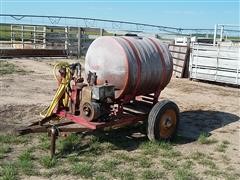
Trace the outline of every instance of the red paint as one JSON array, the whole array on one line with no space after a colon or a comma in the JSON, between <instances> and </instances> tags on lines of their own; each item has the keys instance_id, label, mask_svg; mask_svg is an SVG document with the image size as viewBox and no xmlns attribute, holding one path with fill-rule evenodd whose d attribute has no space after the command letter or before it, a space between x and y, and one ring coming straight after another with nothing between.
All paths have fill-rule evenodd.
<instances>
[{"instance_id":1,"label":"red paint","mask_svg":"<svg viewBox=\"0 0 240 180\"><path fill-rule=\"evenodd\" d=\"M145 115L133 116L135 115L124 115L118 116L117 120L115 120L108 122L100 122L102 123L96 122L90 122L79 116L77 116L70 114L63 110L64 111L58 111L60 112L56 113L57 116L69 119L78 124L93 130L98 129L114 126L121 126L126 125L133 124L139 121L144 121L146 117Z\"/></svg>"},{"instance_id":2,"label":"red paint","mask_svg":"<svg viewBox=\"0 0 240 180\"><path fill-rule=\"evenodd\" d=\"M158 45L153 39L149 38L150 41L154 44L158 51L160 56L161 60L160 59L162 66L163 64L162 70L163 68L163 76L161 78L161 82L159 88L159 93L164 87L164 83L166 80L166 65L164 59L163 54L161 50Z\"/></svg>"},{"instance_id":3,"label":"red paint","mask_svg":"<svg viewBox=\"0 0 240 180\"><path fill-rule=\"evenodd\" d=\"M94 129L92 130L96 129L96 125L90 122L79 116L76 116L66 112L67 111L62 110L62 111L56 113L57 116L69 119L70 120L71 120L76 123L86 127L90 129Z\"/></svg>"},{"instance_id":4,"label":"red paint","mask_svg":"<svg viewBox=\"0 0 240 180\"><path fill-rule=\"evenodd\" d=\"M137 79L135 87L132 94L131 93L132 97L129 99L134 99L134 98L136 95L136 93L139 87L141 80L141 61L139 55L139 53L137 49L131 41L130 42L127 38L121 37L126 41L127 41L130 46L132 49L134 53L135 59L136 57L137 65Z\"/></svg>"}]
</instances>

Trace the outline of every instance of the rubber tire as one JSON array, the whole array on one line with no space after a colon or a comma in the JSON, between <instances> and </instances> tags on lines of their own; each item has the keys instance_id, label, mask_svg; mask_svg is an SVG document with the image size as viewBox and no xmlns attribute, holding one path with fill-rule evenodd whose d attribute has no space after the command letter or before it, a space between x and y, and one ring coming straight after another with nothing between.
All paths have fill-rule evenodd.
<instances>
[{"instance_id":1,"label":"rubber tire","mask_svg":"<svg viewBox=\"0 0 240 180\"><path fill-rule=\"evenodd\" d=\"M148 119L147 131L147 135L150 141L157 141L162 140L166 141L173 140L176 135L177 129L178 129L179 119L179 109L177 105L173 102L169 100L162 100L164 101L160 101L154 105L149 114ZM161 117L167 109L172 109L175 111L176 115L176 127L174 131L170 137L166 139L167 138L161 138L160 135L160 130L159 126Z\"/></svg>"}]
</instances>

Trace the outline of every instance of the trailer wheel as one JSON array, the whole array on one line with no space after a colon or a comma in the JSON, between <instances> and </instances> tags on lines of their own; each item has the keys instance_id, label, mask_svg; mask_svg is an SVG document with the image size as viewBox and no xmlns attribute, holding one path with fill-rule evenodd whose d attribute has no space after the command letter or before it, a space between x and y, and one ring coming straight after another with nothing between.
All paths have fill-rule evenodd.
<instances>
[{"instance_id":1,"label":"trailer wheel","mask_svg":"<svg viewBox=\"0 0 240 180\"><path fill-rule=\"evenodd\" d=\"M149 140L153 141L158 140L172 140L176 134L179 122L179 109L177 105L173 102L168 100L164 100L155 104L149 114L148 119L147 133Z\"/></svg>"}]
</instances>

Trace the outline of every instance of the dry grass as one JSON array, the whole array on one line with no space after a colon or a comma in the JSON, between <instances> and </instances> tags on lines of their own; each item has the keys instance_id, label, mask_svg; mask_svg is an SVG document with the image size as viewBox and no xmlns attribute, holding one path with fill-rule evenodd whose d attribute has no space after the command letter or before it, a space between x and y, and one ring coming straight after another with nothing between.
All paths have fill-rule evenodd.
<instances>
[{"instance_id":1,"label":"dry grass","mask_svg":"<svg viewBox=\"0 0 240 180\"><path fill-rule=\"evenodd\" d=\"M6 61L0 60L0 75L15 74L25 75L26 74L31 72L29 71L27 71L21 68L20 68L14 64Z\"/></svg>"},{"instance_id":2,"label":"dry grass","mask_svg":"<svg viewBox=\"0 0 240 180\"><path fill-rule=\"evenodd\" d=\"M105 135L100 133L98 136L90 135L85 136L73 134L65 138L59 138L57 142L57 153L56 158L51 159L48 154L49 152L49 138L45 135L30 138L26 136L19 137L8 135L4 135L0 136L0 143L3 145L1 151L2 156L1 165L1 170L0 175L5 179L15 179L21 176L30 176L32 175L42 177L52 178L58 175L69 175L73 177L92 179L166 179L170 173L176 179L197 179L202 176L194 173L194 168L201 164L205 168L204 175L214 177L225 177L225 174L220 172L218 167L214 161L209 155L199 152L193 152L189 157L176 150L175 145L168 142L150 142L145 139L138 142L137 152L129 152L125 149L119 148L116 144L121 144L121 147L126 147L130 142L119 142L118 138L114 142L105 140L109 140ZM11 147L15 148L21 144L27 144L27 148L23 151L14 159L13 157L11 165L7 163L7 159L11 157ZM34 139L38 140L36 144L31 143ZM229 144L229 142L225 141L220 144ZM44 172L40 171L37 167L41 167ZM238 175L230 174L231 177L235 177Z\"/></svg>"},{"instance_id":3,"label":"dry grass","mask_svg":"<svg viewBox=\"0 0 240 180\"><path fill-rule=\"evenodd\" d=\"M212 139L209 138L208 135L209 137L208 133L202 132L204 133L201 133L198 139L198 142L201 144L213 144L219 142L217 140L212 138Z\"/></svg>"},{"instance_id":4,"label":"dry grass","mask_svg":"<svg viewBox=\"0 0 240 180\"><path fill-rule=\"evenodd\" d=\"M161 98L170 98L176 102L179 106L181 111L180 132L177 139L172 143L166 142L149 142L145 135L146 131L146 126L133 126L104 132L81 134L72 134L66 138L58 137L57 144L56 158L52 160L49 156L49 150L50 144L49 137L45 135L37 135L17 137L10 135L0 135L0 179L27 179L31 176L36 176L40 179L61 179L65 178L70 179L170 179L239 179L238 167L236 163L236 159L237 147L235 143L230 143L222 140L227 139L232 142L237 134L236 130L238 126L236 122L239 119L236 112L239 110L237 100L239 93L236 89L211 85L198 82L194 82L184 79L172 79L170 84L161 94ZM52 76L47 71L52 72L52 67L46 63L54 61L50 60L32 61L28 60L26 61L12 60L4 64L3 77L3 96L0 114L3 119L1 122L1 127L5 127L3 133L33 120L39 119L38 113L41 109L40 106L51 100L50 94L55 87L55 83ZM18 76L18 68L25 67L30 70L34 68L34 73L30 74L27 79L26 76ZM27 105L22 100L24 96L26 101ZM12 70L17 75L11 75ZM35 94L39 95L37 101ZM22 83L27 86L21 86ZM16 91L19 86L20 90Z\"/></svg>"}]
</instances>

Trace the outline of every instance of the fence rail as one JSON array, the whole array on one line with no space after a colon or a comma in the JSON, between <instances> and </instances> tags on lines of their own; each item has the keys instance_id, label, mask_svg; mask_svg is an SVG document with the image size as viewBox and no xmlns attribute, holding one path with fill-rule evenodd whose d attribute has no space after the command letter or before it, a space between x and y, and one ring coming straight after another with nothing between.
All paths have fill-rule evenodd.
<instances>
[{"instance_id":1,"label":"fence rail","mask_svg":"<svg viewBox=\"0 0 240 180\"><path fill-rule=\"evenodd\" d=\"M0 24L1 35L0 38L0 49L47 49L64 50L68 52L67 55L76 55L79 57L85 54L87 49L90 44L96 37L104 35L113 35L102 29L94 28L68 27L66 26L44 26L34 25L24 24L26 25L18 24Z\"/></svg>"},{"instance_id":2,"label":"fence rail","mask_svg":"<svg viewBox=\"0 0 240 180\"><path fill-rule=\"evenodd\" d=\"M231 84L236 85L240 85L240 57L239 53L240 51L240 47L230 46L223 46L219 45L217 46L212 46L200 44L193 44L191 53L190 58L190 64L189 68L190 74L190 78L195 79L206 80L211 81Z\"/></svg>"}]
</instances>

